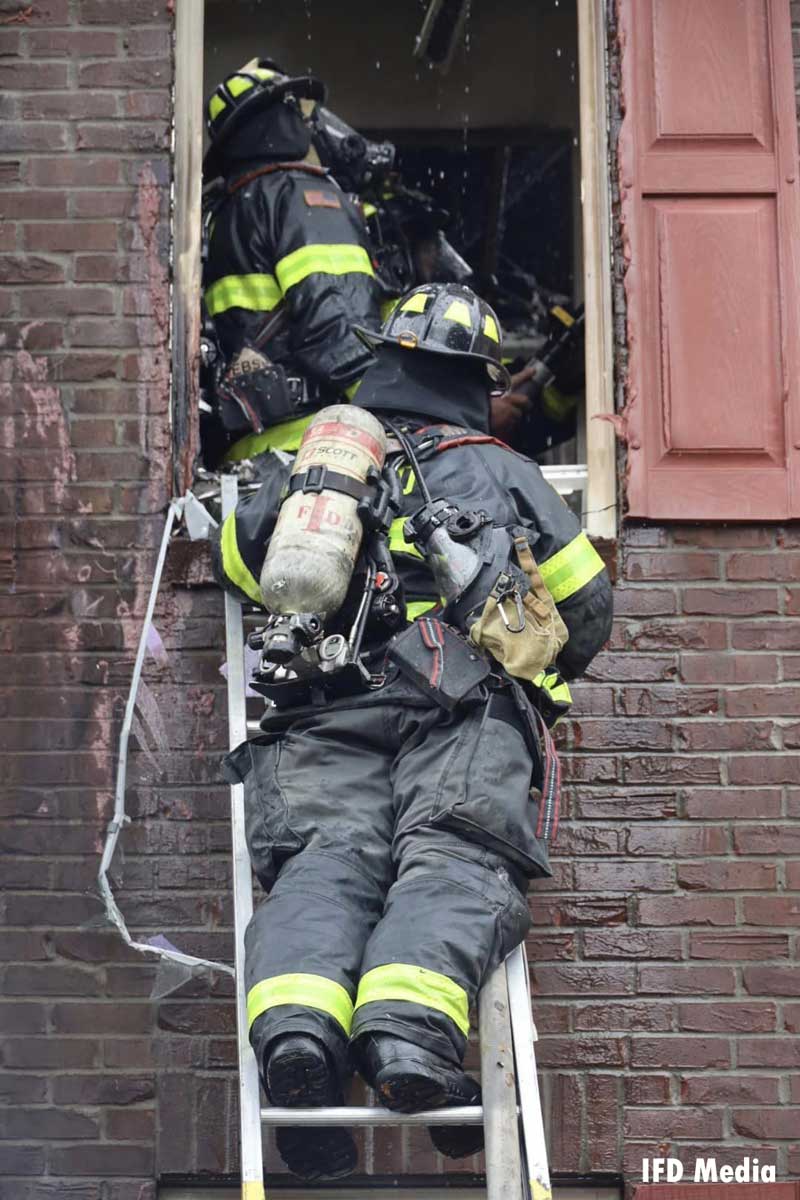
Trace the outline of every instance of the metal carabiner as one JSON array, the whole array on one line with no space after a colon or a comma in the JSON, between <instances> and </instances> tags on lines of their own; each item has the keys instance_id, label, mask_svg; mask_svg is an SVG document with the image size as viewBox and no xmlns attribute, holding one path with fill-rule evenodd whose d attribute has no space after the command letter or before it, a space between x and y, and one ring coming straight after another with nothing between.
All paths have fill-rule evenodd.
<instances>
[{"instance_id":1,"label":"metal carabiner","mask_svg":"<svg viewBox=\"0 0 800 1200\"><path fill-rule=\"evenodd\" d=\"M490 594L495 598L500 616L507 631L511 633L522 633L526 627L525 613L522 594L510 575L504 572L498 578ZM517 625L510 624L503 607L505 600L513 598L516 608Z\"/></svg>"}]
</instances>

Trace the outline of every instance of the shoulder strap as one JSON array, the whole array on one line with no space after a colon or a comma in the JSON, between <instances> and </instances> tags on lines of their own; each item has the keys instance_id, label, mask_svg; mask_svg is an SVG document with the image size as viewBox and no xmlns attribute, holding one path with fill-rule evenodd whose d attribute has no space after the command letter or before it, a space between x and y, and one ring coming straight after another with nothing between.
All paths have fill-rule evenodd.
<instances>
[{"instance_id":1,"label":"shoulder strap","mask_svg":"<svg viewBox=\"0 0 800 1200\"><path fill-rule=\"evenodd\" d=\"M268 175L279 171L298 170L319 177L328 177L328 172L326 168L316 166L302 161L298 162L281 162L267 165L256 169L248 173L227 186L227 195L232 195L244 186L261 176Z\"/></svg>"}]
</instances>

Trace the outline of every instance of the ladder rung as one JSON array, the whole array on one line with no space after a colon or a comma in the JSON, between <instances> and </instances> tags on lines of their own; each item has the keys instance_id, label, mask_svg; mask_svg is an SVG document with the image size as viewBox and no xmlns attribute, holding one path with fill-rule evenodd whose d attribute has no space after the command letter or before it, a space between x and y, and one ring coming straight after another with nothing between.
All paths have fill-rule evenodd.
<instances>
[{"instance_id":1,"label":"ladder rung","mask_svg":"<svg viewBox=\"0 0 800 1200\"><path fill-rule=\"evenodd\" d=\"M393 1126L406 1125L417 1126L440 1125L478 1125L483 1123L483 1106L457 1106L408 1114L394 1112L383 1107L352 1106L353 1107L304 1108L268 1107L261 1110L262 1124L276 1126Z\"/></svg>"}]
</instances>

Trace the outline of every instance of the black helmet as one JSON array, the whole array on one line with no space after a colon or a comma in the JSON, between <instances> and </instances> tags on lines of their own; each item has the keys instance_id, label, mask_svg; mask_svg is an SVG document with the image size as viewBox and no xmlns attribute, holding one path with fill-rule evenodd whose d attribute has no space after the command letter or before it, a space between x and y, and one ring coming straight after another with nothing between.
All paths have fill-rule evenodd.
<instances>
[{"instance_id":1,"label":"black helmet","mask_svg":"<svg viewBox=\"0 0 800 1200\"><path fill-rule=\"evenodd\" d=\"M325 84L312 76L290 77L284 74L271 59L259 59L252 61L226 78L211 94L206 104L206 125L211 144L203 163L204 173L208 179L220 173L219 147L244 121L263 109L289 96L324 101L326 94Z\"/></svg>"},{"instance_id":2,"label":"black helmet","mask_svg":"<svg viewBox=\"0 0 800 1200\"><path fill-rule=\"evenodd\" d=\"M454 283L437 284L433 283L414 288L401 298L383 325L380 334L360 326L355 329L371 348L380 343L396 344L405 349L416 350L483 362L492 383L507 389L510 382L508 371L501 361L502 334L499 322L492 308L467 286Z\"/></svg>"}]
</instances>

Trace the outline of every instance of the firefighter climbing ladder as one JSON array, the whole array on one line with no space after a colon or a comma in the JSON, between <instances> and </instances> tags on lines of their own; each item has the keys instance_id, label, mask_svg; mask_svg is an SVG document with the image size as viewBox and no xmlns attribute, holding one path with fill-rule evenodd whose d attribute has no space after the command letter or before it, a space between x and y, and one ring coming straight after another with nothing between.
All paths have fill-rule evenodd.
<instances>
[{"instance_id":1,"label":"firefighter climbing ladder","mask_svg":"<svg viewBox=\"0 0 800 1200\"><path fill-rule=\"evenodd\" d=\"M243 786L238 784L231 787L235 937L235 956L242 1186L242 1200L264 1200L262 1141L262 1125L320 1126L382 1126L483 1123L485 1129L487 1200L550 1200L550 1181L534 1050L536 1032L532 1017L528 970L524 948L520 945L486 982L479 998L479 1027L483 1107L461 1107L414 1114L397 1114L381 1107L346 1107L309 1109L261 1108L257 1064L249 1043L244 978L244 933L253 911L252 874L245 836ZM225 611L228 676L229 740L232 749L247 737L243 607L226 592ZM235 476L222 476L223 517L234 510L238 494Z\"/></svg>"}]
</instances>

